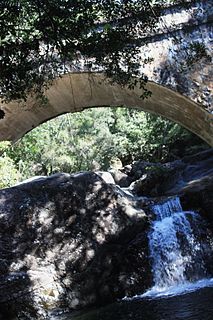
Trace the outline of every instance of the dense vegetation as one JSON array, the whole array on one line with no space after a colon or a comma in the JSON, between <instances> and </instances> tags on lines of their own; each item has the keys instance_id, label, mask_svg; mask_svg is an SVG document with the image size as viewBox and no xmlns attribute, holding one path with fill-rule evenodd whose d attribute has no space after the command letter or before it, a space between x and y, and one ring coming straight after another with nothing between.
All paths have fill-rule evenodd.
<instances>
[{"instance_id":1,"label":"dense vegetation","mask_svg":"<svg viewBox=\"0 0 213 320\"><path fill-rule=\"evenodd\" d=\"M24 136L24 138L11 147L7 144L1 144L0 152L2 155L0 159L0 187L9 186L16 182L35 175L48 175L57 172L73 172L85 170L106 170L110 165L114 158L119 158L124 165L138 159L150 161L167 161L176 159L188 153L199 151L207 147L202 141L194 135L190 133L178 125L162 118L133 109L119 108L95 108L79 113L64 115L43 124Z\"/></svg>"}]
</instances>

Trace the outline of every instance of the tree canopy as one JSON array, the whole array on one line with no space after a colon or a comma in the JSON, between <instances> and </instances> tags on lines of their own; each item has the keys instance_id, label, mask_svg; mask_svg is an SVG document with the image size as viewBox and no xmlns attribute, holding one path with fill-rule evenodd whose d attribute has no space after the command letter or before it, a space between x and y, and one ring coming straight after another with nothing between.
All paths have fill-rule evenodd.
<instances>
[{"instance_id":1,"label":"tree canopy","mask_svg":"<svg viewBox=\"0 0 213 320\"><path fill-rule=\"evenodd\" d=\"M187 0L180 1L150 0L138 1L132 0L12 0L1 0L0 8L0 96L6 100L25 98L32 91L39 96L52 79L61 74L71 71L79 70L81 61L85 61L83 66L89 70L103 70L114 81L132 86L136 83L131 83L132 76L136 76L145 92L145 96L149 94L146 90L145 85L147 77L139 72L139 65L138 56L139 48L143 43L144 36L152 32L158 21L162 10L166 4L189 4ZM144 63L149 62L145 59Z\"/></svg>"}]
</instances>

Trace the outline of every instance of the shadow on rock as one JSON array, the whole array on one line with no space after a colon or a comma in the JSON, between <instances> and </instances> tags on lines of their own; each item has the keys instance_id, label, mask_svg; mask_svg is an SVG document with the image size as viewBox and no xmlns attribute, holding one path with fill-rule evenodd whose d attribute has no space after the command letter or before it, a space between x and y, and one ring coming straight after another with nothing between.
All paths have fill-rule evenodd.
<instances>
[{"instance_id":1,"label":"shadow on rock","mask_svg":"<svg viewBox=\"0 0 213 320\"><path fill-rule=\"evenodd\" d=\"M148 258L148 250L146 233L149 223L147 217L142 208L136 206L128 199L117 194L114 188L105 182L97 175L91 172L87 172L74 175L62 174L27 182L11 188L0 190L0 219L1 233L0 237L1 275L0 281L1 291L0 296L1 316L5 319L10 319L14 315L22 319L37 319L48 318L48 314L54 310L77 309L96 304L103 304L113 301L126 295L132 295L143 291L151 285L151 273Z\"/></svg>"}]
</instances>

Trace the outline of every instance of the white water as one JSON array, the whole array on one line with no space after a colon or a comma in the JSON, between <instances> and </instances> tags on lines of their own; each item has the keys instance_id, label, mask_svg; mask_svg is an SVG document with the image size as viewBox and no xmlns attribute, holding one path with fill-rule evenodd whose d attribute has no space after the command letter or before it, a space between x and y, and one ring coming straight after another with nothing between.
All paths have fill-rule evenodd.
<instances>
[{"instance_id":1,"label":"white water","mask_svg":"<svg viewBox=\"0 0 213 320\"><path fill-rule=\"evenodd\" d=\"M206 236L204 231L205 227L201 218L197 213L191 211L187 212L183 211L178 197L169 200L162 204L153 206L153 211L157 219L153 223L151 231L149 233L149 241L150 257L152 261L153 287L142 295L132 297L134 298L168 296L181 294L193 291L201 288L213 286L213 278L211 278L206 269L205 258L212 255L212 242Z\"/></svg>"}]
</instances>

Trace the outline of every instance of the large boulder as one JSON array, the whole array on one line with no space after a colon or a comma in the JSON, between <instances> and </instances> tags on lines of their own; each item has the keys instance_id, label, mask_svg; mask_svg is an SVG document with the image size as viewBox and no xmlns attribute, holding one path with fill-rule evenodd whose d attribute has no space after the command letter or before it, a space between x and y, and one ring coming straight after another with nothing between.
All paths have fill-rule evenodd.
<instances>
[{"instance_id":1,"label":"large boulder","mask_svg":"<svg viewBox=\"0 0 213 320\"><path fill-rule=\"evenodd\" d=\"M149 223L146 215L138 203L136 207L134 201L117 193L115 185L106 183L100 176L91 172L87 172L74 175L60 174L23 183L17 186L0 191L0 319L9 319L18 314L23 319L40 319L48 317L49 312L58 308L69 308L73 309L110 302L127 295L133 295L143 291L151 285L151 270L148 259L148 251L146 231Z\"/></svg>"},{"instance_id":2,"label":"large boulder","mask_svg":"<svg viewBox=\"0 0 213 320\"><path fill-rule=\"evenodd\" d=\"M200 212L206 218L211 222L213 229L213 175L209 176L207 176L193 181L185 187L184 186L183 191L181 195L181 201L184 209L187 210L192 210Z\"/></svg>"},{"instance_id":3,"label":"large boulder","mask_svg":"<svg viewBox=\"0 0 213 320\"><path fill-rule=\"evenodd\" d=\"M205 215L213 222L213 149L209 149L209 150L190 156L185 157L181 160L176 161L163 164L157 163L149 163L141 161L136 162L132 167L131 176L133 176L135 181L130 185L129 189L137 196L144 196L157 197L179 195L181 198L184 209L193 209L199 211Z\"/></svg>"},{"instance_id":4,"label":"large boulder","mask_svg":"<svg viewBox=\"0 0 213 320\"><path fill-rule=\"evenodd\" d=\"M133 181L133 185L135 185L136 189L136 193L141 195L143 194L153 196L172 195L180 193L186 187L190 185L192 181L200 179L204 177L209 177L213 175L213 148L200 153L190 156L184 157L180 160L175 161L162 164L160 163L150 163L142 161L138 161L133 164L131 172L129 174Z\"/></svg>"}]
</instances>

